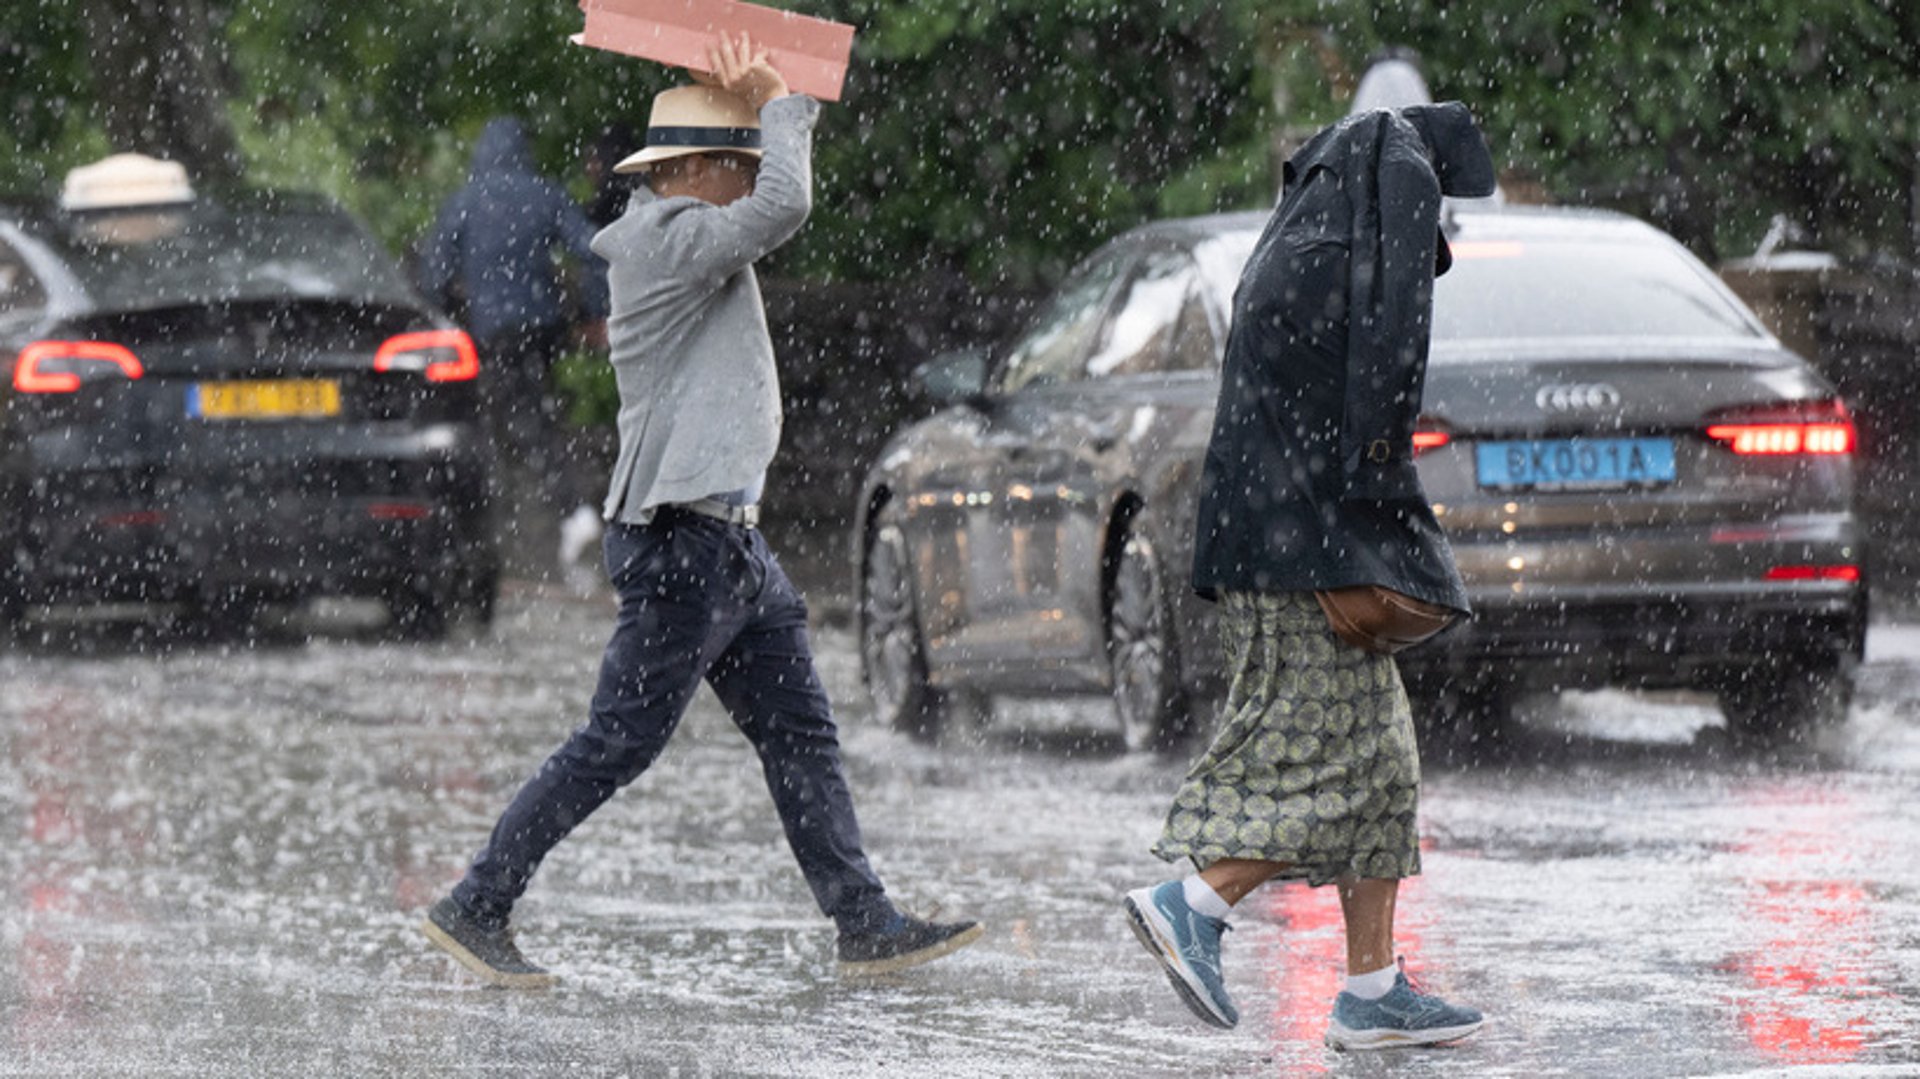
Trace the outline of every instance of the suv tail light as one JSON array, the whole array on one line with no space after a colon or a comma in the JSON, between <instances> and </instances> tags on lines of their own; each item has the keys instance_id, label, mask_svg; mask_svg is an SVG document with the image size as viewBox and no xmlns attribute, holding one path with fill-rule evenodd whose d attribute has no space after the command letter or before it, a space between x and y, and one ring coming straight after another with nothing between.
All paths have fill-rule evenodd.
<instances>
[{"instance_id":1,"label":"suv tail light","mask_svg":"<svg viewBox=\"0 0 1920 1079\"><path fill-rule=\"evenodd\" d=\"M468 334L456 329L413 332L394 336L383 343L376 355L374 366L375 371L421 371L430 382L466 381L476 378L479 372L479 361L476 348Z\"/></svg>"},{"instance_id":2,"label":"suv tail light","mask_svg":"<svg viewBox=\"0 0 1920 1079\"><path fill-rule=\"evenodd\" d=\"M1855 427L1844 405L1836 399L1802 404L1727 411L1716 416L1704 429L1708 437L1724 443L1737 455L1845 455L1854 452L1857 439Z\"/></svg>"},{"instance_id":3,"label":"suv tail light","mask_svg":"<svg viewBox=\"0 0 1920 1079\"><path fill-rule=\"evenodd\" d=\"M76 392L84 380L103 370L101 365L112 365L128 380L139 380L144 374L144 368L136 356L123 345L96 341L60 341L48 340L31 343L19 353L14 366L13 385L18 392L47 394Z\"/></svg>"},{"instance_id":4,"label":"suv tail light","mask_svg":"<svg viewBox=\"0 0 1920 1079\"><path fill-rule=\"evenodd\" d=\"M1847 564L1832 565L1781 565L1770 568L1763 577L1768 581L1802 581L1831 580L1858 582L1862 577L1859 565Z\"/></svg>"},{"instance_id":5,"label":"suv tail light","mask_svg":"<svg viewBox=\"0 0 1920 1079\"><path fill-rule=\"evenodd\" d=\"M1452 435L1443 431L1428 429L1417 429L1412 436L1412 444L1413 454L1417 457L1426 452L1444 447L1450 443Z\"/></svg>"}]
</instances>

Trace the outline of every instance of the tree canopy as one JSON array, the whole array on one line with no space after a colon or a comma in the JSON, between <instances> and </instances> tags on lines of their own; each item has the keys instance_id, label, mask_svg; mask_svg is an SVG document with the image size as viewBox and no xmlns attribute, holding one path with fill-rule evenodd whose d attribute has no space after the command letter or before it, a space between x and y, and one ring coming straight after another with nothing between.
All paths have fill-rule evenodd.
<instances>
[{"instance_id":1,"label":"tree canopy","mask_svg":"<svg viewBox=\"0 0 1920 1079\"><path fill-rule=\"evenodd\" d=\"M1044 283L1104 237L1148 217L1270 205L1276 190L1275 145L1341 115L1366 57L1391 44L1416 50L1437 97L1466 100L1483 120L1497 158L1560 201L1617 206L1653 218L1709 257L1748 250L1776 212L1798 220L1830 247L1913 255L1920 183L1920 5L1893 0L1415 0L1384 6L1352 0L949 0L792 0L787 6L857 26L847 101L825 110L817 150L821 194L812 224L777 267L791 276L877 281L924 273L960 273L987 285ZM66 168L117 149L139 149L181 158L202 175L323 190L343 199L398 248L411 244L464 173L469 143L487 117L509 111L527 120L547 169L580 185L582 152L610 122L642 128L652 93L682 80L656 65L565 45L582 20L573 0L506 5L440 0L374 7L274 0L47 0L0 7L0 96L11 122L0 129L0 188L48 189Z\"/></svg>"}]
</instances>

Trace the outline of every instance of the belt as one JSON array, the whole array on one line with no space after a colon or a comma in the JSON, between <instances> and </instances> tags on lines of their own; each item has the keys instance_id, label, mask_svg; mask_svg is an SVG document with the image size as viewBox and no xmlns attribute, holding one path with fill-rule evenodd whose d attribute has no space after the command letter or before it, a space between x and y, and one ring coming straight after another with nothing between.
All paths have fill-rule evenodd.
<instances>
[{"instance_id":1,"label":"belt","mask_svg":"<svg viewBox=\"0 0 1920 1079\"><path fill-rule=\"evenodd\" d=\"M759 504L736 505L710 498L687 502L669 503L666 508L681 510L749 529L757 528L759 520Z\"/></svg>"}]
</instances>

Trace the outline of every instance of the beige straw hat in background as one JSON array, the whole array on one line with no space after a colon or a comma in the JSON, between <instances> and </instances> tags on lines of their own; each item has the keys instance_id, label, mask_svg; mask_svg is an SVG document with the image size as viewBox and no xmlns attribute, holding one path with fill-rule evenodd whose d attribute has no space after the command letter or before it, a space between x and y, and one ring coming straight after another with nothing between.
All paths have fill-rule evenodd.
<instances>
[{"instance_id":1,"label":"beige straw hat in background","mask_svg":"<svg viewBox=\"0 0 1920 1079\"><path fill-rule=\"evenodd\" d=\"M181 164L134 153L120 153L72 170L65 177L60 197L61 208L71 211L81 211L182 204L194 201L195 194L185 169Z\"/></svg>"}]
</instances>

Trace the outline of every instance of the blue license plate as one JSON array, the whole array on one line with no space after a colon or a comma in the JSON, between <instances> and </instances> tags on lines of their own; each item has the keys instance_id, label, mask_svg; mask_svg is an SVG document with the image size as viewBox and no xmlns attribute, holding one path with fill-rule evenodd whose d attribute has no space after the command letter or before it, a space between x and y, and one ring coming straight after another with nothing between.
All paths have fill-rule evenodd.
<instances>
[{"instance_id":1,"label":"blue license plate","mask_svg":"<svg viewBox=\"0 0 1920 1079\"><path fill-rule=\"evenodd\" d=\"M1635 439L1595 439L1529 440L1481 443L1476 446L1477 479L1481 487L1505 489L1592 490L1651 486L1672 483L1676 477L1675 451L1672 439L1643 438Z\"/></svg>"}]
</instances>

